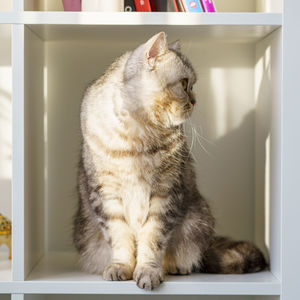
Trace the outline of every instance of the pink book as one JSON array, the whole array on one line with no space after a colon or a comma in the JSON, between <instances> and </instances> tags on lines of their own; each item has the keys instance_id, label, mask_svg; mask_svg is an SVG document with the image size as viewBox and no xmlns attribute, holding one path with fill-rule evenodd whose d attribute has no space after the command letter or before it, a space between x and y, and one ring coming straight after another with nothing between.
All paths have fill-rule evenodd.
<instances>
[{"instance_id":1,"label":"pink book","mask_svg":"<svg viewBox=\"0 0 300 300\"><path fill-rule=\"evenodd\" d=\"M216 11L213 3L213 0L201 0L202 6L204 11L207 12L214 12Z\"/></svg>"}]
</instances>

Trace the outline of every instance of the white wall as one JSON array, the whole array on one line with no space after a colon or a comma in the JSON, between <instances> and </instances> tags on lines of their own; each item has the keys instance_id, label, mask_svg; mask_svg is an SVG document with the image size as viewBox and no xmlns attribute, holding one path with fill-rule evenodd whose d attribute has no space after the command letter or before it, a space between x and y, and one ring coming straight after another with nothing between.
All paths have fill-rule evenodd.
<instances>
[{"instance_id":1,"label":"white wall","mask_svg":"<svg viewBox=\"0 0 300 300\"><path fill-rule=\"evenodd\" d=\"M12 6L12 0L1 0L0 5L0 11L7 11L11 10Z\"/></svg>"}]
</instances>

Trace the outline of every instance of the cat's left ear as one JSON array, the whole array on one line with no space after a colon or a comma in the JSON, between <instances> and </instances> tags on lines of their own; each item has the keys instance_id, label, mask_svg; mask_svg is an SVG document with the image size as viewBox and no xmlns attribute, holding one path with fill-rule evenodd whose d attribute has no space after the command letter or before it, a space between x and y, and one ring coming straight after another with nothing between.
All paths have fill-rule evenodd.
<instances>
[{"instance_id":1,"label":"cat's left ear","mask_svg":"<svg viewBox=\"0 0 300 300\"><path fill-rule=\"evenodd\" d=\"M150 67L154 67L157 57L161 56L161 55L165 54L168 49L167 41L166 39L166 35L164 32L160 32L151 38L146 42L146 55L147 61Z\"/></svg>"}]
</instances>

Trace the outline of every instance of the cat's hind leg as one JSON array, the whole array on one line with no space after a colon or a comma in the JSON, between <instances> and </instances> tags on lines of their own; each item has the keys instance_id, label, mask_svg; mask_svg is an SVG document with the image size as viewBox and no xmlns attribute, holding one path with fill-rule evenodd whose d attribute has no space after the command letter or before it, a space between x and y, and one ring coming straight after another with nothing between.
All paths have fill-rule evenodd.
<instances>
[{"instance_id":1,"label":"cat's hind leg","mask_svg":"<svg viewBox=\"0 0 300 300\"><path fill-rule=\"evenodd\" d=\"M202 208L195 204L195 207L189 210L182 222L174 231L170 240L169 241L163 261L164 272L168 274L177 275L186 275L200 270L203 256L214 235L214 221L209 212L205 215L198 213Z\"/></svg>"}]
</instances>

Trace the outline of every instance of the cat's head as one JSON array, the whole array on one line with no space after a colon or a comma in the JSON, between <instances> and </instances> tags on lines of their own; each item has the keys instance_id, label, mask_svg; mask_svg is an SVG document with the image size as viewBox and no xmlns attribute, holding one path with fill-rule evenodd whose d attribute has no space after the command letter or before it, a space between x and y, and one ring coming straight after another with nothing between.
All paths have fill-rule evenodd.
<instances>
[{"instance_id":1,"label":"cat's head","mask_svg":"<svg viewBox=\"0 0 300 300\"><path fill-rule=\"evenodd\" d=\"M196 75L189 61L181 54L180 50L179 41L168 45L165 33L160 32L134 50L130 56L126 64L124 74L124 90L125 99L124 104L126 109L136 115L140 114L141 117L147 117L153 124L167 128L177 126L183 123L190 116L196 101L192 90L196 80Z\"/></svg>"}]
</instances>

